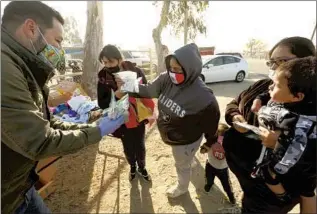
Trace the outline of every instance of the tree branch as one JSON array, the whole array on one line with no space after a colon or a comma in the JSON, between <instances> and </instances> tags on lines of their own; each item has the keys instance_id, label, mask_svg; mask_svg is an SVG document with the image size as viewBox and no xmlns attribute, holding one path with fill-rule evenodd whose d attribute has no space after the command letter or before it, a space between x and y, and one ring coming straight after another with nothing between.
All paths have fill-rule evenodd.
<instances>
[{"instance_id":1,"label":"tree branch","mask_svg":"<svg viewBox=\"0 0 317 214\"><path fill-rule=\"evenodd\" d=\"M169 0L165 0L162 7L161 14L161 18L159 23L157 27L153 30L153 35L155 32L158 36L158 33L160 36L163 30L167 25L168 21L168 17L167 15L169 11L171 1Z\"/></svg>"}]
</instances>

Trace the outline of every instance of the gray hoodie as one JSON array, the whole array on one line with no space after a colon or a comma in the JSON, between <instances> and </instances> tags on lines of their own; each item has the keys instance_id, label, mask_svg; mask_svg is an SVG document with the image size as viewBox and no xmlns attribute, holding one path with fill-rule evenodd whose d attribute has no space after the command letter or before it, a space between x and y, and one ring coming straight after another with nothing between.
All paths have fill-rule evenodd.
<instances>
[{"instance_id":1,"label":"gray hoodie","mask_svg":"<svg viewBox=\"0 0 317 214\"><path fill-rule=\"evenodd\" d=\"M139 86L139 96L149 98L158 98L158 105L159 115L157 123L162 138L165 143L172 145L185 145L190 144L196 141L204 134L208 144L213 144L216 140L216 134L220 115L218 103L213 93L199 77L202 69L202 64L201 57L196 44L189 44L175 51L175 53L166 57L167 69L169 66L169 61L172 55L178 60L185 73L185 78L184 82L178 85L174 84L171 80L168 71L161 74L154 80L148 84Z\"/></svg>"}]
</instances>

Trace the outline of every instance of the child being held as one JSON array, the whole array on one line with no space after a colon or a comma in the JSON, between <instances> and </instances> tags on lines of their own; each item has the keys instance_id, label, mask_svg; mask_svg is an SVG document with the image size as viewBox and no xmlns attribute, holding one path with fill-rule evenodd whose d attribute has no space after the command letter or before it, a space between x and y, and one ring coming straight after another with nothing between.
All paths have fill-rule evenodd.
<instances>
[{"instance_id":1,"label":"child being held","mask_svg":"<svg viewBox=\"0 0 317 214\"><path fill-rule=\"evenodd\" d=\"M258 113L258 118L260 126L267 128L262 130L263 135L267 140L270 131L272 131L270 137L277 140L270 140L270 145L263 141L263 144L268 147L266 155L263 162L267 164L260 163L260 172L270 190L275 193L278 198L284 203L289 203L291 198L285 190L279 179L283 174L285 174L300 161L302 155L305 151L308 141L316 141L316 115L315 111L316 107L316 69L317 59L314 57L305 57L307 58L296 59L286 62L279 67L273 77L273 84L269 88L269 93L271 98L267 105L261 108ZM302 193L300 194L309 198L314 194L313 190ZM261 99L260 95L257 99Z\"/></svg>"},{"instance_id":2,"label":"child being held","mask_svg":"<svg viewBox=\"0 0 317 214\"><path fill-rule=\"evenodd\" d=\"M224 134L229 128L226 124L219 123L218 127L217 136L218 134L218 139L216 143L212 144L210 148L204 144L199 151L202 153L208 153L208 157L206 162L205 171L206 185L205 183L204 190L209 193L214 183L214 179L216 176L220 180L223 187L231 203L233 204L237 203L233 193L229 175L228 167L225 156L225 152L222 146L222 141Z\"/></svg>"}]
</instances>

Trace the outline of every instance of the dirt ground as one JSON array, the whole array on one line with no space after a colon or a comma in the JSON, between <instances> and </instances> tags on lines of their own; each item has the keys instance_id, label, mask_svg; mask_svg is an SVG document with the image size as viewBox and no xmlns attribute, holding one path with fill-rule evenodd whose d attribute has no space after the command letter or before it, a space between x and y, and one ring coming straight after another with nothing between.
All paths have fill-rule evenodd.
<instances>
[{"instance_id":1,"label":"dirt ground","mask_svg":"<svg viewBox=\"0 0 317 214\"><path fill-rule=\"evenodd\" d=\"M154 127L148 130L146 139L147 160L147 168L153 179L152 186L140 179L136 179L132 184L129 183L128 176L129 168L123 154L123 149L120 141L113 138L106 138L97 145L93 145L75 154L66 156L61 159L58 166L58 172L55 178L57 190L45 200L52 212L61 213L71 212L72 213L105 213L217 213L222 212L233 213L239 210L230 205L225 198L222 187L218 179L215 182L216 186L208 196L203 192L204 180L204 167L206 156L196 153L196 163L192 175L189 193L182 196L176 199L170 200L165 196L166 189L177 181L176 173L170 147L164 144L161 140L157 129ZM259 60L249 60L250 70L250 75L244 82L240 83L230 82L210 84L209 86L213 89L220 105L222 116L221 120L224 121L224 112L226 104L255 81L264 77L267 70L263 61ZM237 199L239 208L242 194L239 184L235 176L230 172L231 179L235 195ZM299 213L298 206L292 212Z\"/></svg>"}]
</instances>

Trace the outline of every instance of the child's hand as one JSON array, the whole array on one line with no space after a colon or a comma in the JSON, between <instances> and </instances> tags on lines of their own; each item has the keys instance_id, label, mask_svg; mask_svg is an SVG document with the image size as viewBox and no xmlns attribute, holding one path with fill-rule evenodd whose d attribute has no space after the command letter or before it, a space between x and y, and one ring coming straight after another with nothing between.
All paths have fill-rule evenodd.
<instances>
[{"instance_id":1,"label":"child's hand","mask_svg":"<svg viewBox=\"0 0 317 214\"><path fill-rule=\"evenodd\" d=\"M253 102L251 109L252 112L256 112L255 113L259 111L259 110L262 106L262 101L259 99L255 99Z\"/></svg>"},{"instance_id":2,"label":"child's hand","mask_svg":"<svg viewBox=\"0 0 317 214\"><path fill-rule=\"evenodd\" d=\"M206 145L204 143L200 148L200 153L203 154L207 153L209 150L211 148Z\"/></svg>"},{"instance_id":3,"label":"child's hand","mask_svg":"<svg viewBox=\"0 0 317 214\"><path fill-rule=\"evenodd\" d=\"M262 131L261 132L260 138L262 139L262 143L265 147L270 148L275 148L276 143L281 133L282 132L278 130L276 131L272 131L262 127L260 127L258 128Z\"/></svg>"}]
</instances>

